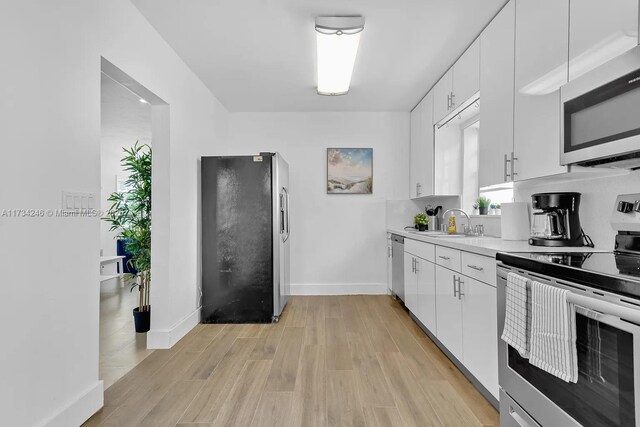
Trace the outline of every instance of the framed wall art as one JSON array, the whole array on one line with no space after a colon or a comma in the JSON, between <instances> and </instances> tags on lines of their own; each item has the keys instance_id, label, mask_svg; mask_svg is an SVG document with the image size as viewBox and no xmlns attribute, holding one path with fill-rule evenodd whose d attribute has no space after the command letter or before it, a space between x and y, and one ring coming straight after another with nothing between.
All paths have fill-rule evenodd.
<instances>
[{"instance_id":1,"label":"framed wall art","mask_svg":"<svg viewBox=\"0 0 640 427\"><path fill-rule=\"evenodd\" d=\"M372 194L373 186L373 148L327 148L327 194Z\"/></svg>"}]
</instances>

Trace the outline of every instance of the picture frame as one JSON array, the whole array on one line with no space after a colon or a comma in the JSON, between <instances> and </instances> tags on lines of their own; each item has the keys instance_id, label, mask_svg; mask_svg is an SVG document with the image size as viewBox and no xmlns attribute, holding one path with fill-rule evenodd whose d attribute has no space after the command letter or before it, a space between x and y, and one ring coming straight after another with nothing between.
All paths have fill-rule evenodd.
<instances>
[{"instance_id":1,"label":"picture frame","mask_svg":"<svg viewBox=\"0 0 640 427\"><path fill-rule=\"evenodd\" d=\"M327 194L373 194L373 148L333 148L327 148Z\"/></svg>"}]
</instances>

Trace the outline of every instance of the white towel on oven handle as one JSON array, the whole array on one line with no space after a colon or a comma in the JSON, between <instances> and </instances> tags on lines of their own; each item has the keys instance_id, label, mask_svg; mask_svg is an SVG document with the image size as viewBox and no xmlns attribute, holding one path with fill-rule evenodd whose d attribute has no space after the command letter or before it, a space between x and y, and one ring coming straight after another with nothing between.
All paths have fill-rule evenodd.
<instances>
[{"instance_id":1,"label":"white towel on oven handle","mask_svg":"<svg viewBox=\"0 0 640 427\"><path fill-rule=\"evenodd\" d=\"M525 358L529 358L530 348L529 344L530 338L531 310L531 296L530 285L531 281L525 277L510 271L507 276L506 299L505 319L503 332L501 338L505 342L518 351L521 356Z\"/></svg>"},{"instance_id":2,"label":"white towel on oven handle","mask_svg":"<svg viewBox=\"0 0 640 427\"><path fill-rule=\"evenodd\" d=\"M578 368L576 338L576 314L575 305L567 301L568 290L544 284L536 281L532 281L531 288L532 311L530 349L530 363L567 382L577 383L578 377Z\"/></svg>"}]
</instances>

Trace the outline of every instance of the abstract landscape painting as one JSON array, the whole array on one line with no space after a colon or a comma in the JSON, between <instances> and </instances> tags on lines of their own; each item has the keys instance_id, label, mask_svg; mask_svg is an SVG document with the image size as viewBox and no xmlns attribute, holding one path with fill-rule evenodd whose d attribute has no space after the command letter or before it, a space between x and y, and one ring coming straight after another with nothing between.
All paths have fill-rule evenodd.
<instances>
[{"instance_id":1,"label":"abstract landscape painting","mask_svg":"<svg viewBox=\"0 0 640 427\"><path fill-rule=\"evenodd\" d=\"M327 194L372 194L372 177L373 169L372 156L373 148L327 148Z\"/></svg>"}]
</instances>

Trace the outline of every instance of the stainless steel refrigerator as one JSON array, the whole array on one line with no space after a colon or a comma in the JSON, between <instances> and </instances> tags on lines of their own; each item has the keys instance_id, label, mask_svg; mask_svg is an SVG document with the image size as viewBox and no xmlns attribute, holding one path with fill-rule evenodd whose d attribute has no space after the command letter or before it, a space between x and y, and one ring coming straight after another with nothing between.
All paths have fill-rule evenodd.
<instances>
[{"instance_id":1,"label":"stainless steel refrigerator","mask_svg":"<svg viewBox=\"0 0 640 427\"><path fill-rule=\"evenodd\" d=\"M255 156L202 157L201 164L202 218L202 303L201 318L203 323L266 323L278 320L287 301L290 290L289 258L290 254L289 166L279 153L261 153Z\"/></svg>"}]
</instances>

